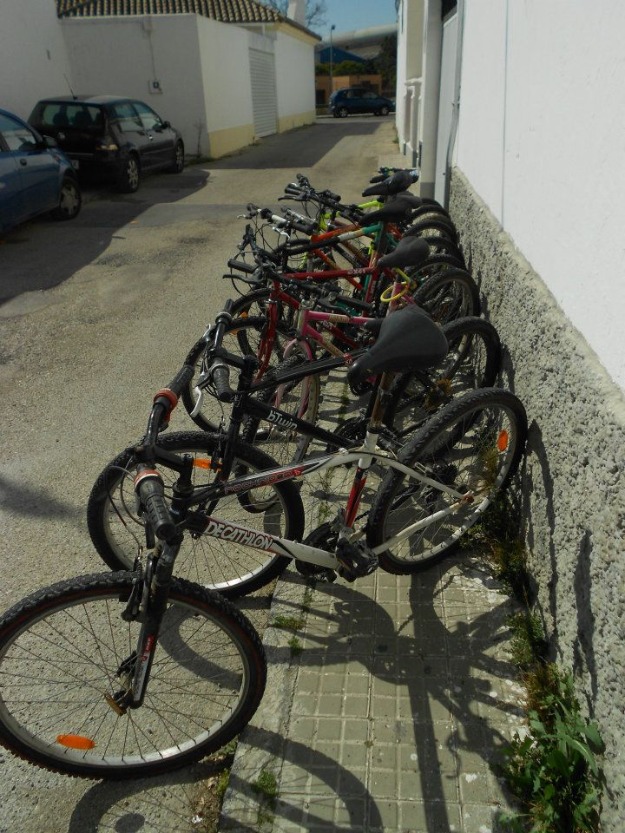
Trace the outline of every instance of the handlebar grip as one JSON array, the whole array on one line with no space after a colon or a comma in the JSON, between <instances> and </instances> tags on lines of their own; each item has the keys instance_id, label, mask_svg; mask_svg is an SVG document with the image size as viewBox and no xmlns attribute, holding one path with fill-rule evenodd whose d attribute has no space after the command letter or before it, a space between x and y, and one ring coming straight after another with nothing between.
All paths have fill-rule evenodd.
<instances>
[{"instance_id":1,"label":"handlebar grip","mask_svg":"<svg viewBox=\"0 0 625 833\"><path fill-rule=\"evenodd\" d=\"M383 181L387 178L387 174L383 174L381 173L370 178L369 182L372 184L378 183Z\"/></svg>"},{"instance_id":2,"label":"handlebar grip","mask_svg":"<svg viewBox=\"0 0 625 833\"><path fill-rule=\"evenodd\" d=\"M231 268L248 274L252 274L256 271L257 267L249 264L243 261L239 261L233 258L227 261L227 265Z\"/></svg>"},{"instance_id":3,"label":"handlebar grip","mask_svg":"<svg viewBox=\"0 0 625 833\"><path fill-rule=\"evenodd\" d=\"M211 376L219 401L226 402L231 402L234 397L234 392L230 386L229 381L229 367L222 363L213 365L211 369Z\"/></svg>"},{"instance_id":4,"label":"handlebar grip","mask_svg":"<svg viewBox=\"0 0 625 833\"><path fill-rule=\"evenodd\" d=\"M146 468L142 468L136 476L134 482L135 490L139 495L147 514L148 519L154 530L154 534L161 540L169 541L176 536L177 532L176 526L171 517L164 495L164 488L162 479L157 470Z\"/></svg>"},{"instance_id":5,"label":"handlebar grip","mask_svg":"<svg viewBox=\"0 0 625 833\"><path fill-rule=\"evenodd\" d=\"M295 197L302 200L305 196L305 192L300 188L296 186L290 184L285 187L284 192L289 195Z\"/></svg>"},{"instance_id":6,"label":"handlebar grip","mask_svg":"<svg viewBox=\"0 0 625 833\"><path fill-rule=\"evenodd\" d=\"M312 223L305 223L293 220L289 220L289 225L295 230L303 233L307 235L312 235L316 230L316 224Z\"/></svg>"}]
</instances>

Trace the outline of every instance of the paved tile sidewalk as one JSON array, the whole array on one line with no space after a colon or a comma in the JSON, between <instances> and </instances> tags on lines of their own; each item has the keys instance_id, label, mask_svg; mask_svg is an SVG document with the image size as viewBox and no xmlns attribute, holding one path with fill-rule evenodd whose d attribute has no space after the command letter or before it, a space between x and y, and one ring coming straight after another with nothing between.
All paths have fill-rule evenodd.
<instances>
[{"instance_id":1,"label":"paved tile sidewalk","mask_svg":"<svg viewBox=\"0 0 625 833\"><path fill-rule=\"evenodd\" d=\"M264 640L269 662L268 686L260 709L240 740L224 803L219 831L278 833L357 831L372 833L495 833L499 811L508 805L491 767L501 746L521 724L522 691L510 660L507 620L515 608L480 560L463 551L424 572L413 576L394 576L380 571L354 583L318 584L313 590L292 567L278 583ZM302 493L312 529L319 521L323 496L330 503L342 494L342 482L305 484ZM339 383L324 386L323 416L329 419L346 405ZM276 787L274 800L258 789L259 778Z\"/></svg>"}]
</instances>

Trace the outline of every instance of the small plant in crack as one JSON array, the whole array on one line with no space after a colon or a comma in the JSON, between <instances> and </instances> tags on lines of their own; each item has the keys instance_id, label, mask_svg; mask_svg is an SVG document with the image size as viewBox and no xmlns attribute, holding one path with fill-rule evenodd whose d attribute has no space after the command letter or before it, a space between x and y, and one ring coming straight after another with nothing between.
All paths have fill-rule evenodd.
<instances>
[{"instance_id":1,"label":"small plant in crack","mask_svg":"<svg viewBox=\"0 0 625 833\"><path fill-rule=\"evenodd\" d=\"M279 614L274 617L273 622L274 627L296 631L301 630L304 626L304 620L302 616L288 616Z\"/></svg>"},{"instance_id":2,"label":"small plant in crack","mask_svg":"<svg viewBox=\"0 0 625 833\"><path fill-rule=\"evenodd\" d=\"M267 770L262 770L255 782L251 784L252 791L264 799L271 808L274 809L278 793L278 786L276 778L274 774Z\"/></svg>"}]
</instances>

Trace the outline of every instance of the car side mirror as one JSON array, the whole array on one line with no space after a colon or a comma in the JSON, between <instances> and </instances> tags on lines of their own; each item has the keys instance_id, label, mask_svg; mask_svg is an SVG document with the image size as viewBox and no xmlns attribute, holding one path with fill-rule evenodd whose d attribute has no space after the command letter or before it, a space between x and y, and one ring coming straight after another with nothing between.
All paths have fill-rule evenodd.
<instances>
[{"instance_id":1,"label":"car side mirror","mask_svg":"<svg viewBox=\"0 0 625 833\"><path fill-rule=\"evenodd\" d=\"M170 129L171 127L171 123L168 121L163 121L160 126L160 129Z\"/></svg>"},{"instance_id":2,"label":"car side mirror","mask_svg":"<svg viewBox=\"0 0 625 833\"><path fill-rule=\"evenodd\" d=\"M58 144L55 138L47 135L43 137L43 144L45 148L58 148Z\"/></svg>"}]
</instances>

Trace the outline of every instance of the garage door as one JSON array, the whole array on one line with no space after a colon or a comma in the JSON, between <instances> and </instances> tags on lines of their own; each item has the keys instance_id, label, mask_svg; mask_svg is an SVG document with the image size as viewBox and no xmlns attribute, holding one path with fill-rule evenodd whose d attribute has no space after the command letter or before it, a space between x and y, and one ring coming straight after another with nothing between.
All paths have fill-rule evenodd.
<instances>
[{"instance_id":1,"label":"garage door","mask_svg":"<svg viewBox=\"0 0 625 833\"><path fill-rule=\"evenodd\" d=\"M255 133L260 137L275 134L277 130L277 100L275 76L274 56L269 53L250 49L251 84L253 100L253 113Z\"/></svg>"}]
</instances>

